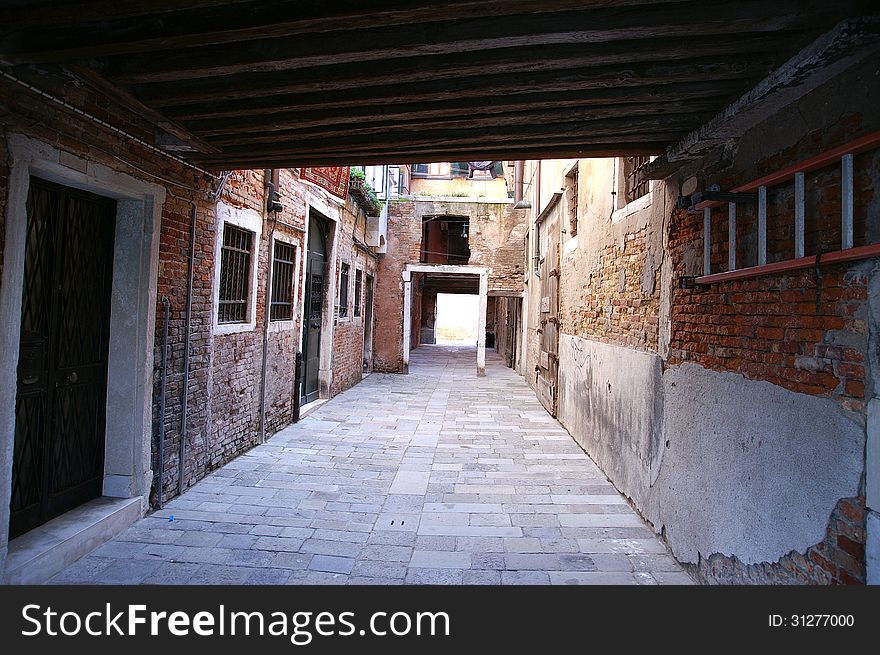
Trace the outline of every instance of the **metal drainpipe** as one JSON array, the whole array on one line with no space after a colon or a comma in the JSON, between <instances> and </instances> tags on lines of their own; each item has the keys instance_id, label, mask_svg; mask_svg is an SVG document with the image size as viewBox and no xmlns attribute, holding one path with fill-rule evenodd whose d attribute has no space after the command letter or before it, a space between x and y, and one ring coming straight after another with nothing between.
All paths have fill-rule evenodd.
<instances>
[{"instance_id":1,"label":"metal drainpipe","mask_svg":"<svg viewBox=\"0 0 880 655\"><path fill-rule=\"evenodd\" d=\"M273 218L268 239L267 260L268 267L264 300L264 316L261 373L261 380L259 426L259 443L265 443L266 394L267 393L266 382L268 347L268 329L270 320L270 312L272 277L272 264L274 233L277 221L277 212L272 212ZM276 169L267 169L265 173L266 202L264 204L264 217L267 217L269 203L273 198L273 193L278 189L280 174Z\"/></svg>"},{"instance_id":2,"label":"metal drainpipe","mask_svg":"<svg viewBox=\"0 0 880 655\"><path fill-rule=\"evenodd\" d=\"M164 464L165 416L167 369L168 339L168 334L170 307L170 299L164 295L161 300L163 307L163 328L159 406L159 428L157 452L157 503L158 509L163 509Z\"/></svg>"},{"instance_id":3,"label":"metal drainpipe","mask_svg":"<svg viewBox=\"0 0 880 655\"><path fill-rule=\"evenodd\" d=\"M196 204L192 201L191 215L189 265L188 266L185 324L184 359L182 409L182 420L179 446L178 495L182 494L184 490L184 478L188 414L188 393L190 358L190 341L192 306L192 298L194 271L196 220Z\"/></svg>"},{"instance_id":4,"label":"metal drainpipe","mask_svg":"<svg viewBox=\"0 0 880 655\"><path fill-rule=\"evenodd\" d=\"M524 160L518 160L514 162L514 203L517 203L523 200L524 172Z\"/></svg>"}]
</instances>

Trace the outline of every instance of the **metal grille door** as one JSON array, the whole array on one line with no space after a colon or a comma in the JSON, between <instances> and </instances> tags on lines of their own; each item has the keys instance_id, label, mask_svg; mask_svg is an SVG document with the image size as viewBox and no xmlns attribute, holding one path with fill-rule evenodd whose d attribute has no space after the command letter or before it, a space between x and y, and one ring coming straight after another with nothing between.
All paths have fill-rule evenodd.
<instances>
[{"instance_id":1,"label":"metal grille door","mask_svg":"<svg viewBox=\"0 0 880 655\"><path fill-rule=\"evenodd\" d=\"M109 318L115 215L115 201L34 179L31 180L27 208L28 215L17 388L10 531L12 538L102 493Z\"/></svg>"}]
</instances>

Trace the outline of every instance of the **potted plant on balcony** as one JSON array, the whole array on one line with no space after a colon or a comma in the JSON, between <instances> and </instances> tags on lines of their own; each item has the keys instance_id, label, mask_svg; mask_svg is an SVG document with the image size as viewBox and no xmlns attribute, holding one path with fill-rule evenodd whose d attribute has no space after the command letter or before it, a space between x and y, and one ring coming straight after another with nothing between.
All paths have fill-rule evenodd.
<instances>
[{"instance_id":1,"label":"potted plant on balcony","mask_svg":"<svg viewBox=\"0 0 880 655\"><path fill-rule=\"evenodd\" d=\"M376 195L370 184L366 182L364 171L357 169L353 169L350 174L349 189L349 193L355 201L365 212L369 216L376 216L381 212L382 204Z\"/></svg>"}]
</instances>

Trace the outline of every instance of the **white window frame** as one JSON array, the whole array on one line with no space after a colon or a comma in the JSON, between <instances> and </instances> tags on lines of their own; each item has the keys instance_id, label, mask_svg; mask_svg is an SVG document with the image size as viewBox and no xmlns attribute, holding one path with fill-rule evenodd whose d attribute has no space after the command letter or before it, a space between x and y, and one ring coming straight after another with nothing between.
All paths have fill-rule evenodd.
<instances>
[{"instance_id":1,"label":"white window frame","mask_svg":"<svg viewBox=\"0 0 880 655\"><path fill-rule=\"evenodd\" d=\"M217 225L215 241L215 260L212 296L212 332L216 335L221 335L254 331L256 326L257 274L259 267L259 257L263 223L262 216L254 210L233 207L219 201L216 207ZM220 275L222 260L223 229L227 223L253 233L253 250L250 262L250 277L249 294L246 310L246 321L241 323L219 323L218 319Z\"/></svg>"},{"instance_id":2,"label":"white window frame","mask_svg":"<svg viewBox=\"0 0 880 655\"><path fill-rule=\"evenodd\" d=\"M655 185L659 182L655 180L650 180L647 193L631 202L619 207L612 212L611 219L612 225L626 219L632 215L651 206ZM624 158L619 157L614 159L615 181L617 192L616 198L625 198L626 178L625 180ZM652 157L651 161L657 158Z\"/></svg>"},{"instance_id":3,"label":"white window frame","mask_svg":"<svg viewBox=\"0 0 880 655\"><path fill-rule=\"evenodd\" d=\"M299 291L301 282L300 278L301 254L301 245L299 240L293 236L276 232L274 235L274 240L291 246L295 248L294 266L292 318L288 320L269 321L269 333L288 331L296 330L297 316L297 312L301 311L299 305ZM269 267L269 271L274 271L274 241L271 246ZM271 288L270 290L270 307L271 305Z\"/></svg>"},{"instance_id":4,"label":"white window frame","mask_svg":"<svg viewBox=\"0 0 880 655\"><path fill-rule=\"evenodd\" d=\"M351 302L352 266L350 261L340 260L335 307L336 320L340 323L347 323L352 321ZM348 266L348 279L346 297L346 312L345 316L340 315L341 303L342 277L342 265Z\"/></svg>"}]
</instances>

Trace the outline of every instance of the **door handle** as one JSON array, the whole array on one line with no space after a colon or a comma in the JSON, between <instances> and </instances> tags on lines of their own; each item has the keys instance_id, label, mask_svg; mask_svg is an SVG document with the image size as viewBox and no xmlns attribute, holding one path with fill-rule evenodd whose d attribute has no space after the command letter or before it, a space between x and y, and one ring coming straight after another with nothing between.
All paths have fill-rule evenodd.
<instances>
[{"instance_id":1,"label":"door handle","mask_svg":"<svg viewBox=\"0 0 880 655\"><path fill-rule=\"evenodd\" d=\"M25 385L32 385L38 382L40 377L36 376L29 376L22 379L21 378L20 384Z\"/></svg>"}]
</instances>

